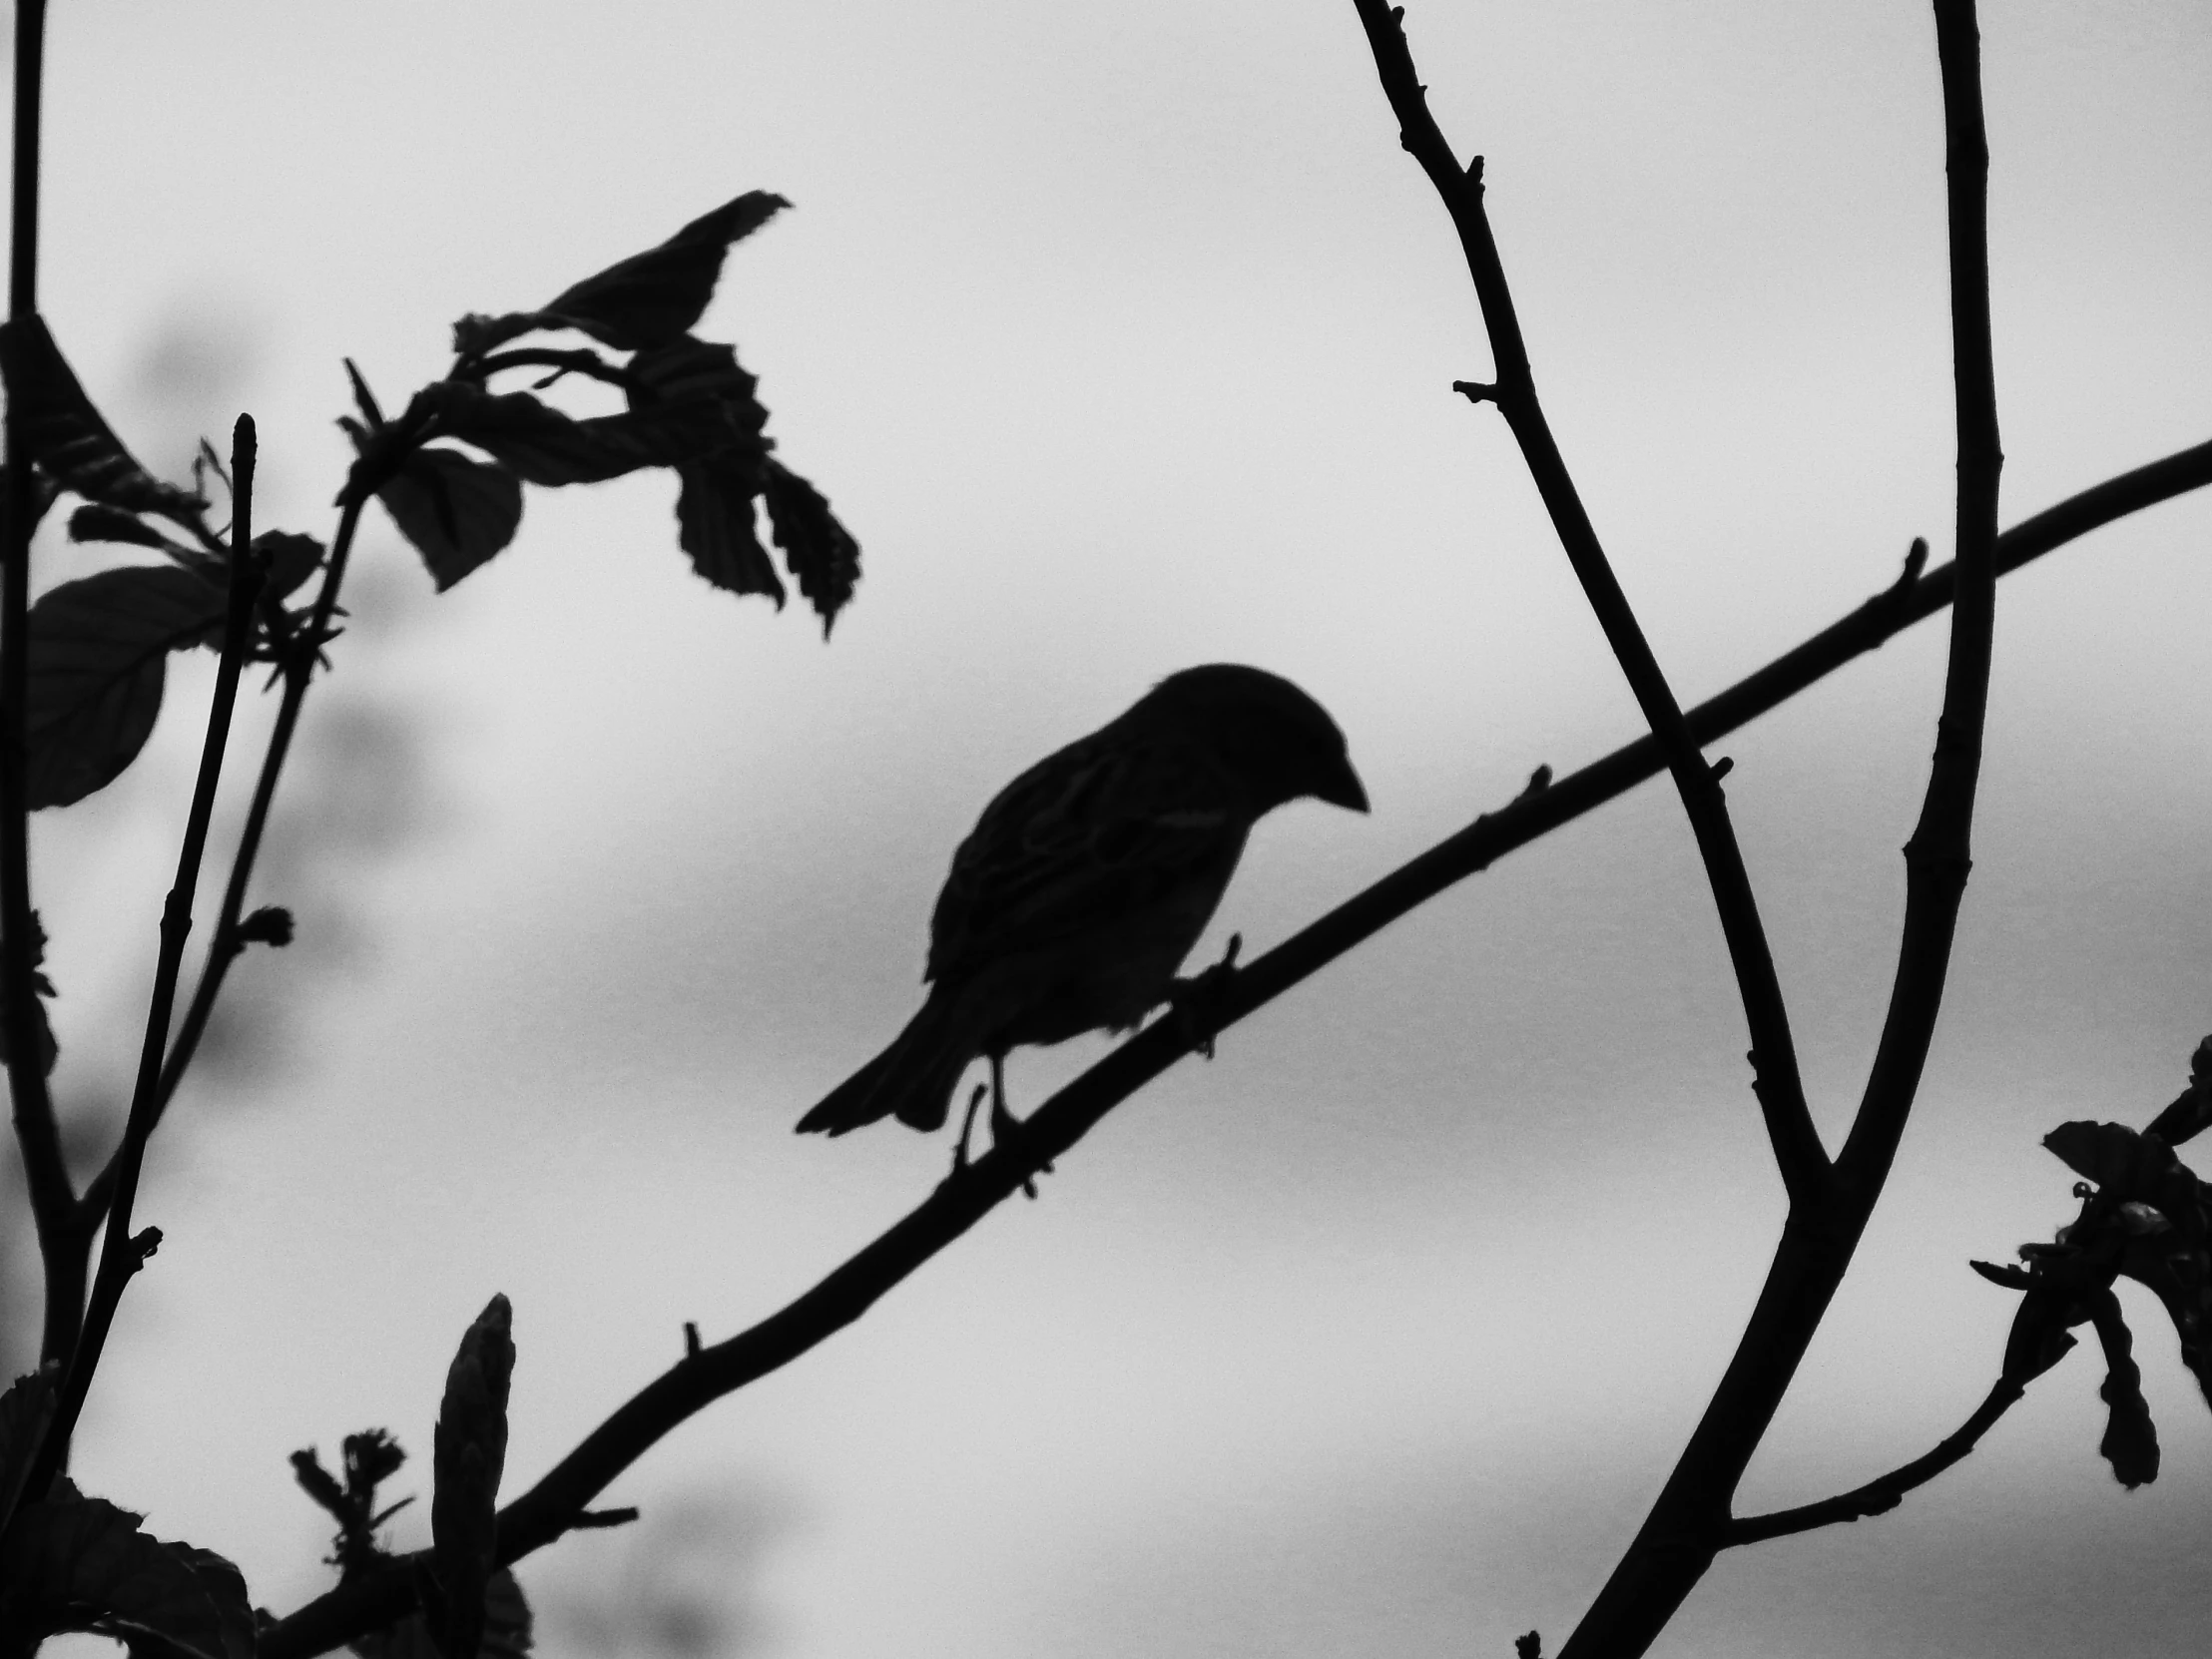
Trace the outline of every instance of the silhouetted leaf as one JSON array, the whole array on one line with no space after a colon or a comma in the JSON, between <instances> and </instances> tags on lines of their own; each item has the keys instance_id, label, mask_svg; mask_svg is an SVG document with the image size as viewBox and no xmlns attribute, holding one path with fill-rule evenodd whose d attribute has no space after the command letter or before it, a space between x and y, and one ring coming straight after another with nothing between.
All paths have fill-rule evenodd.
<instances>
[{"instance_id":1,"label":"silhouetted leaf","mask_svg":"<svg viewBox=\"0 0 2212 1659\"><path fill-rule=\"evenodd\" d=\"M715 586L740 595L759 594L770 596L781 610L787 592L758 536L755 504L762 482L760 469L732 456L677 468L680 482L677 509L680 548L689 555L698 574Z\"/></svg>"},{"instance_id":2,"label":"silhouetted leaf","mask_svg":"<svg viewBox=\"0 0 2212 1659\"><path fill-rule=\"evenodd\" d=\"M763 226L789 203L771 193L751 192L737 198L684 227L662 245L622 261L571 286L539 310L497 316L469 315L454 325L455 351L464 355L480 354L534 329L576 328L617 349L637 350L661 344L689 331L712 297L729 246Z\"/></svg>"},{"instance_id":3,"label":"silhouetted leaf","mask_svg":"<svg viewBox=\"0 0 2212 1659\"><path fill-rule=\"evenodd\" d=\"M685 337L637 354L631 362L633 409L706 399L723 409L730 435L729 443L712 455L679 466L679 543L703 578L728 592L770 595L781 609L786 591L758 537L755 502L765 485L769 444L762 434L768 415L755 396L756 379L737 364L732 346Z\"/></svg>"},{"instance_id":4,"label":"silhouetted leaf","mask_svg":"<svg viewBox=\"0 0 2212 1659\"><path fill-rule=\"evenodd\" d=\"M507 1442L507 1403L515 1353L511 1338L511 1309L506 1297L496 1294L463 1338L449 1371L434 1437L434 1482L432 1502L433 1565L445 1616L432 1627L448 1659L474 1659L485 1623L487 1586L497 1567L495 1506Z\"/></svg>"},{"instance_id":5,"label":"silhouetted leaf","mask_svg":"<svg viewBox=\"0 0 2212 1659\"><path fill-rule=\"evenodd\" d=\"M510 544L522 514L521 482L505 470L446 449L426 448L414 452L376 493L400 531L421 555L440 592L448 589Z\"/></svg>"},{"instance_id":6,"label":"silhouetted leaf","mask_svg":"<svg viewBox=\"0 0 2212 1659\"><path fill-rule=\"evenodd\" d=\"M711 399L695 398L633 410L627 414L573 419L525 392L494 394L472 384L447 381L428 388L421 402L436 412L440 435L455 437L487 451L526 482L546 486L605 481L645 466L678 464L726 447L734 438L723 410Z\"/></svg>"},{"instance_id":7,"label":"silhouetted leaf","mask_svg":"<svg viewBox=\"0 0 2212 1659\"><path fill-rule=\"evenodd\" d=\"M533 1644L533 1618L512 1571L501 1567L490 1576L485 1589L485 1620L477 1659L527 1659ZM414 1614L385 1630L354 1640L350 1649L362 1659L442 1659L422 1614Z\"/></svg>"},{"instance_id":8,"label":"silhouetted leaf","mask_svg":"<svg viewBox=\"0 0 2212 1659\"><path fill-rule=\"evenodd\" d=\"M2162 1139L2146 1136L2123 1124L2076 1121L2061 1125L2044 1137L2043 1146L2117 1202L2133 1200L2148 1204L2170 1218L2187 1215L2199 1203L2199 1184Z\"/></svg>"},{"instance_id":9,"label":"silhouetted leaf","mask_svg":"<svg viewBox=\"0 0 2212 1659\"><path fill-rule=\"evenodd\" d=\"M99 503L88 503L79 507L71 514L68 524L69 538L75 542L114 542L172 551L179 550L179 544L147 524L134 513Z\"/></svg>"},{"instance_id":10,"label":"silhouetted leaf","mask_svg":"<svg viewBox=\"0 0 2212 1659\"><path fill-rule=\"evenodd\" d=\"M2190 1088L2149 1124L2147 1132L2158 1136L2171 1146L2180 1146L2212 1123L2212 1037L2207 1037L2193 1053Z\"/></svg>"},{"instance_id":11,"label":"silhouetted leaf","mask_svg":"<svg viewBox=\"0 0 2212 1659\"><path fill-rule=\"evenodd\" d=\"M320 541L308 535L269 530L254 538L254 547L265 555L267 575L264 596L270 599L281 599L296 591L321 565L326 551Z\"/></svg>"},{"instance_id":12,"label":"silhouetted leaf","mask_svg":"<svg viewBox=\"0 0 2212 1659\"><path fill-rule=\"evenodd\" d=\"M207 505L202 498L154 478L132 457L89 400L40 316L0 324L0 369L32 460L58 484L98 503L139 512L185 516Z\"/></svg>"},{"instance_id":13,"label":"silhouetted leaf","mask_svg":"<svg viewBox=\"0 0 2212 1659\"><path fill-rule=\"evenodd\" d=\"M2159 1448L2155 1428L2140 1388L2140 1373L2131 1356L2132 1341L2116 1298L2108 1290L2092 1303L2092 1317L2107 1361L2107 1376L2099 1391L2109 1408L2108 1425L2099 1447L2120 1483L2131 1489L2155 1480L2159 1466Z\"/></svg>"},{"instance_id":14,"label":"silhouetted leaf","mask_svg":"<svg viewBox=\"0 0 2212 1659\"><path fill-rule=\"evenodd\" d=\"M226 591L189 570L171 567L128 567L63 584L44 595L30 610L26 698L27 784L30 807L67 806L111 783L137 757L159 713L168 652L220 642L227 609Z\"/></svg>"},{"instance_id":15,"label":"silhouetted leaf","mask_svg":"<svg viewBox=\"0 0 2212 1659\"><path fill-rule=\"evenodd\" d=\"M51 979L43 970L48 939L38 912L34 910L31 916L31 953L33 1001L42 1071L50 1076L58 1057L58 1043L53 1033L45 1002L57 993ZM5 1017L0 1015L0 1066L4 1066L10 1057L11 1049Z\"/></svg>"},{"instance_id":16,"label":"silhouetted leaf","mask_svg":"<svg viewBox=\"0 0 2212 1659\"><path fill-rule=\"evenodd\" d=\"M808 481L772 459L768 462L765 497L774 536L800 589L824 621L826 639L838 612L850 601L859 575L859 545L831 513L826 498Z\"/></svg>"},{"instance_id":17,"label":"silhouetted leaf","mask_svg":"<svg viewBox=\"0 0 2212 1659\"><path fill-rule=\"evenodd\" d=\"M212 1552L157 1540L138 1529L141 1517L97 1498L66 1497L22 1506L0 1549L0 1607L11 1631L40 1636L88 1631L128 1640L150 1635L156 1648L217 1659L252 1659L255 1627L242 1578L230 1563Z\"/></svg>"},{"instance_id":18,"label":"silhouetted leaf","mask_svg":"<svg viewBox=\"0 0 2212 1659\"><path fill-rule=\"evenodd\" d=\"M17 1379L0 1398L0 1515L12 1514L55 1408L55 1394L60 1379L59 1366L49 1365Z\"/></svg>"}]
</instances>

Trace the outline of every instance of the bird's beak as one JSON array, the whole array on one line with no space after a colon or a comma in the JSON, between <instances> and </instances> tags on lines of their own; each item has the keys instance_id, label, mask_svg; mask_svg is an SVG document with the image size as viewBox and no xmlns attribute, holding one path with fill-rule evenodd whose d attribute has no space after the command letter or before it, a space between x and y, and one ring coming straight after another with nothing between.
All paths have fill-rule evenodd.
<instances>
[{"instance_id":1,"label":"bird's beak","mask_svg":"<svg viewBox=\"0 0 2212 1659\"><path fill-rule=\"evenodd\" d=\"M1324 802L1364 814L1370 812L1370 803L1364 787L1347 758L1340 760L1325 779L1322 786L1313 792L1316 798Z\"/></svg>"}]
</instances>

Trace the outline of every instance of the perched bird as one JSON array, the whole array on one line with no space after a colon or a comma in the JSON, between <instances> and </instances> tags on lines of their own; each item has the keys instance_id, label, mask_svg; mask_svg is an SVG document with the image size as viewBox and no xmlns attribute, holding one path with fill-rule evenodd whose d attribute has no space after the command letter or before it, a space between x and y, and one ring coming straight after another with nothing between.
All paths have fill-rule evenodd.
<instances>
[{"instance_id":1,"label":"perched bird","mask_svg":"<svg viewBox=\"0 0 2212 1659\"><path fill-rule=\"evenodd\" d=\"M1009 1048L1056 1043L1092 1029L1133 1027L1176 990L1176 969L1203 931L1232 875L1253 824L1277 807L1306 796L1364 813L1369 805L1340 729L1318 703L1290 681L1254 668L1224 663L1171 674L1116 720L1029 768L994 798L957 851L932 917L925 1004L889 1046L807 1113L797 1130L838 1135L890 1116L924 1132L942 1126L961 1074L977 1056L991 1061L994 1125L1006 1124L1001 1066Z\"/></svg>"}]
</instances>

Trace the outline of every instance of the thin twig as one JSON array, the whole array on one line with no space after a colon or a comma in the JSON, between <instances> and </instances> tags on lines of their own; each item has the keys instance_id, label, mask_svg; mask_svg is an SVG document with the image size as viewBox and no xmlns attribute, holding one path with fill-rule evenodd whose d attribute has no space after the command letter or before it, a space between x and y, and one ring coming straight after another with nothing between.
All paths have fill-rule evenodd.
<instances>
[{"instance_id":1,"label":"thin twig","mask_svg":"<svg viewBox=\"0 0 2212 1659\"><path fill-rule=\"evenodd\" d=\"M30 547L34 513L33 463L16 400L7 400L4 496L0 502L0 1030L5 1030L13 1120L24 1163L31 1208L45 1266L44 1361L65 1361L76 1340L83 1299L82 1262L71 1272L70 1257L84 1252L69 1239L75 1201L47 1079L42 1020L35 983L37 924L29 877L26 716ZM9 316L24 324L36 317L44 0L19 0L15 13Z\"/></svg>"},{"instance_id":2,"label":"thin twig","mask_svg":"<svg viewBox=\"0 0 2212 1659\"><path fill-rule=\"evenodd\" d=\"M1888 1512L1898 1507L1906 1494L1933 1479L1968 1455L1985 1432L2024 1394L2024 1383L2001 1378L1976 1409L1960 1427L1926 1454L1854 1490L1818 1502L1768 1514L1731 1520L1722 1538L1722 1547L1737 1547Z\"/></svg>"},{"instance_id":3,"label":"thin twig","mask_svg":"<svg viewBox=\"0 0 2212 1659\"><path fill-rule=\"evenodd\" d=\"M1808 1106L1777 971L1718 777L1708 764L1606 556L1541 408L1515 308L1487 217L1480 162L1462 170L1429 111L1402 29L1401 12L1378 0L1355 0L1404 146L1426 172L1458 232L1491 345L1494 383L1456 382L1457 390L1494 403L1514 435L1556 532L1674 778L1703 860L1741 994L1750 1040L1754 1091L1783 1181L1794 1204L1817 1199L1831 1169Z\"/></svg>"},{"instance_id":4,"label":"thin twig","mask_svg":"<svg viewBox=\"0 0 2212 1659\"><path fill-rule=\"evenodd\" d=\"M156 1119L161 1069L205 848L236 704L238 684L251 646L254 610L266 577L266 561L252 546L252 496L256 459L256 432L251 416L240 416L233 436L234 505L228 606L221 661L174 883L163 908L155 978L137 1078L119 1156L120 1160L100 1261L83 1329L58 1393L55 1415L27 1490L41 1494L66 1464L68 1444L125 1288L160 1237L155 1233L134 1237L129 1230L144 1153Z\"/></svg>"},{"instance_id":5,"label":"thin twig","mask_svg":"<svg viewBox=\"0 0 2212 1659\"><path fill-rule=\"evenodd\" d=\"M196 1054L232 964L245 950L237 935L276 790L294 736L322 642L326 636L362 511L362 499L350 497L343 506L324 580L308 620L283 666L284 690L271 732L201 973L163 1065L152 1111L158 1125ZM87 1188L79 1208L88 1216L99 1218L115 1192L124 1152L120 1146Z\"/></svg>"}]
</instances>

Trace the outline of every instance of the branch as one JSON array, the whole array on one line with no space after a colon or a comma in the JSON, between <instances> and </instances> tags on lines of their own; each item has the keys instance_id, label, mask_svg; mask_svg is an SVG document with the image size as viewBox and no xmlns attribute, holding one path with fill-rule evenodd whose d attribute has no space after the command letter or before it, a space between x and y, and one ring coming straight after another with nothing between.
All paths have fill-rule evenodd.
<instances>
[{"instance_id":1,"label":"branch","mask_svg":"<svg viewBox=\"0 0 2212 1659\"><path fill-rule=\"evenodd\" d=\"M510 1563L561 1534L563 1513L580 1512L614 1476L692 1413L799 1355L851 1321L1017 1187L1044 1161L1061 1154L1114 1105L1191 1051L1177 1021L1162 1021L1125 1044L1042 1106L1027 1124L1018 1166L995 1149L788 1308L730 1342L695 1351L624 1404L500 1518L501 1558ZM1459 880L1633 788L1663 770L1656 741L1646 736L1545 789L1532 790L1423 852L1237 972L1222 988L1218 1025L1225 1029ZM1711 742L1782 703L1841 666L1950 604L1953 571L1945 566L1893 587L1689 714L1701 741ZM2212 483L2212 441L2095 486L2024 522L1999 541L2006 572L2129 513ZM283 1619L261 1637L261 1659L303 1659L392 1622L413 1606L410 1569L397 1562L379 1576L341 1585Z\"/></svg>"},{"instance_id":2,"label":"branch","mask_svg":"<svg viewBox=\"0 0 2212 1659\"><path fill-rule=\"evenodd\" d=\"M1722 1538L1722 1547L1737 1547L1887 1512L1899 1506L1905 1495L1968 1456L1984 1433L2024 1394L2024 1382L2001 1378L1976 1409L1961 1426L1925 1455L1854 1490L1826 1500L1760 1516L1731 1520Z\"/></svg>"},{"instance_id":3,"label":"branch","mask_svg":"<svg viewBox=\"0 0 2212 1659\"><path fill-rule=\"evenodd\" d=\"M1401 141L1427 174L1457 229L1491 342L1496 381L1486 385L1459 384L1462 392L1495 403L1518 443L1556 532L1674 778L1702 857L1741 993L1751 1044L1753 1087L1781 1175L1794 1205L1818 1201L1831 1167L1809 1112L1779 979L1715 767L1709 767L1601 546L1540 407L1517 317L1484 207L1480 159L1462 171L1428 110L1401 26L1401 12L1378 0L1353 0L1369 37L1382 84L1401 128Z\"/></svg>"},{"instance_id":4,"label":"branch","mask_svg":"<svg viewBox=\"0 0 2212 1659\"><path fill-rule=\"evenodd\" d=\"M1970 859L1969 834L1978 777L1992 647L2000 450L1993 378L1986 238L1987 151L1978 73L1978 36L1972 0L1934 0L1944 102L1957 440L1956 594L1943 706L1923 814L1907 847L1907 907L1891 1003L1863 1100L1839 1162L1843 1179L1870 1207L1896 1155L1934 1033Z\"/></svg>"},{"instance_id":5,"label":"branch","mask_svg":"<svg viewBox=\"0 0 2212 1659\"><path fill-rule=\"evenodd\" d=\"M310 617L283 669L285 687L265 754L200 977L166 1057L152 1109L154 1125L160 1122L198 1049L231 966L245 949L237 933L274 801L323 641L328 632L362 509L362 498L350 498L342 509L328 568ZM123 1150L121 1146L88 1186L79 1209L96 1221L113 1197L121 1171Z\"/></svg>"},{"instance_id":6,"label":"branch","mask_svg":"<svg viewBox=\"0 0 2212 1659\"><path fill-rule=\"evenodd\" d=\"M235 708L239 678L251 647L254 610L266 577L266 561L252 546L252 496L256 458L256 432L251 416L240 416L233 437L234 507L227 617L218 678L174 883L163 908L157 966L139 1069L119 1155L119 1166L100 1262L82 1332L57 1396L55 1412L26 1491L41 1495L66 1464L69 1441L126 1285L160 1241L155 1229L134 1238L129 1229L145 1149L157 1118L161 1067L210 824Z\"/></svg>"},{"instance_id":7,"label":"branch","mask_svg":"<svg viewBox=\"0 0 2212 1659\"><path fill-rule=\"evenodd\" d=\"M29 879L25 723L30 545L37 509L32 459L13 398L7 404L4 500L0 500L0 1030L5 1030L13 1121L24 1161L30 1204L46 1269L42 1359L64 1362L75 1342L82 1306L83 1274L68 1271L73 1252L68 1237L75 1201L47 1079L35 977L38 927ZM14 88L9 316L26 323L36 315L44 0L19 0L15 13Z\"/></svg>"},{"instance_id":8,"label":"branch","mask_svg":"<svg viewBox=\"0 0 2212 1659\"><path fill-rule=\"evenodd\" d=\"M1985 198L1987 168L1972 0L1935 0L1944 105L1958 449L1955 587L1948 667L1935 758L1921 821L1907 848L1907 906L1893 997L1864 1097L1825 1201L1810 1214L1793 1207L1754 1312L1714 1395L1638 1534L1562 1651L1562 1659L1633 1659L1657 1639L1729 1537L1728 1505L1840 1285L1883 1187L1914 1101L1934 1029L1966 875L1993 633L1998 449L1989 327Z\"/></svg>"}]
</instances>

